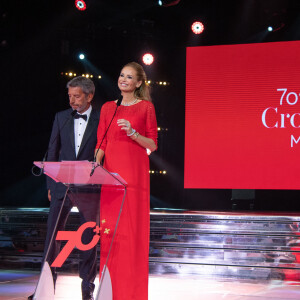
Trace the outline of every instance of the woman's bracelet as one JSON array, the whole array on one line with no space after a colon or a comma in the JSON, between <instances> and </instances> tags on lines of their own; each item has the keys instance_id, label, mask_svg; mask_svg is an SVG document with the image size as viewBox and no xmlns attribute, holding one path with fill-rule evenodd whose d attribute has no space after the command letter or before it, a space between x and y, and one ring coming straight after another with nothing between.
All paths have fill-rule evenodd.
<instances>
[{"instance_id":1,"label":"woman's bracelet","mask_svg":"<svg viewBox=\"0 0 300 300\"><path fill-rule=\"evenodd\" d=\"M135 134L136 132L136 130L132 128L132 132L129 134L126 135L129 137Z\"/></svg>"},{"instance_id":2,"label":"woman's bracelet","mask_svg":"<svg viewBox=\"0 0 300 300\"><path fill-rule=\"evenodd\" d=\"M139 134L140 133L136 132L132 135L131 139L134 140L136 140L138 138ZM134 138L133 139L133 137L134 137Z\"/></svg>"}]
</instances>

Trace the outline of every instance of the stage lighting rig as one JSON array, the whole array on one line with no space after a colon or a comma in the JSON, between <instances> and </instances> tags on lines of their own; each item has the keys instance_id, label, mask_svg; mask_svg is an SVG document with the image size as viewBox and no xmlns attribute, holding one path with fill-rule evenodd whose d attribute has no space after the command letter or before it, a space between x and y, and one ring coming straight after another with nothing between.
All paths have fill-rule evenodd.
<instances>
[{"instance_id":1,"label":"stage lighting rig","mask_svg":"<svg viewBox=\"0 0 300 300\"><path fill-rule=\"evenodd\" d=\"M86 10L86 5L85 1L81 0L75 0L75 5L78 10L82 11Z\"/></svg>"},{"instance_id":2,"label":"stage lighting rig","mask_svg":"<svg viewBox=\"0 0 300 300\"><path fill-rule=\"evenodd\" d=\"M281 30L285 25L286 24L282 23L276 26L268 26L268 31L271 32L275 32Z\"/></svg>"},{"instance_id":3,"label":"stage lighting rig","mask_svg":"<svg viewBox=\"0 0 300 300\"><path fill-rule=\"evenodd\" d=\"M154 56L152 54L148 53L147 53L145 54L144 54L142 59L144 64L146 65L150 65L152 64L154 60Z\"/></svg>"},{"instance_id":4,"label":"stage lighting rig","mask_svg":"<svg viewBox=\"0 0 300 300\"><path fill-rule=\"evenodd\" d=\"M194 34L200 34L204 31L204 27L203 23L202 23L198 21L197 21L193 23L191 27L192 30Z\"/></svg>"},{"instance_id":5,"label":"stage lighting rig","mask_svg":"<svg viewBox=\"0 0 300 300\"><path fill-rule=\"evenodd\" d=\"M159 6L162 6L167 7L176 5L181 1L179 0L159 0L158 3Z\"/></svg>"}]
</instances>

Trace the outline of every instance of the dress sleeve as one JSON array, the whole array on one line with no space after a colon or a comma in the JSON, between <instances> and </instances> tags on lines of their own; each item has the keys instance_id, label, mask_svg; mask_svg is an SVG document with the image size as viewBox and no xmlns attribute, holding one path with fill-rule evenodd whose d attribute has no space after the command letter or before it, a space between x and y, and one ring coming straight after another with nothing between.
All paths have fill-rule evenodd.
<instances>
[{"instance_id":1,"label":"dress sleeve","mask_svg":"<svg viewBox=\"0 0 300 300\"><path fill-rule=\"evenodd\" d=\"M101 150L105 151L107 143L107 137L106 137L103 139L106 129L106 123L107 109L107 105L104 104L101 109L99 125L98 124L97 135L97 141L96 150L100 147ZM101 145L102 138L103 140L103 141Z\"/></svg>"},{"instance_id":2,"label":"dress sleeve","mask_svg":"<svg viewBox=\"0 0 300 300\"><path fill-rule=\"evenodd\" d=\"M157 147L157 123L155 111L154 105L150 102L149 103L147 111L146 128L146 137L149 138L151 138L155 143Z\"/></svg>"}]
</instances>

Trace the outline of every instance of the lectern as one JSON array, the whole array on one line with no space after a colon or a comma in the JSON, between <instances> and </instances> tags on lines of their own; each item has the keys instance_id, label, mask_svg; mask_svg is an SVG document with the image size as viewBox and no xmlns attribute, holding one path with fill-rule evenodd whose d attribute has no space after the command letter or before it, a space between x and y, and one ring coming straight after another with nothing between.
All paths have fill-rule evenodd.
<instances>
[{"instance_id":1,"label":"lectern","mask_svg":"<svg viewBox=\"0 0 300 300\"><path fill-rule=\"evenodd\" d=\"M107 264L117 228L125 198L127 183L118 174L109 172L102 167L93 162L83 161L64 161L60 162L34 162L35 165L42 169L44 173L55 181L66 185L66 191L62 205L68 196L76 206L84 205L88 206L90 201L100 201L101 207L100 195L101 187L107 186L114 189L118 189L123 194L116 206L114 203L114 210L117 206L116 220L110 220L109 224L113 224L113 228L106 228L105 225L106 220L100 220L100 224L94 224L95 222L88 221L80 227L91 229L95 225L95 235L92 242L88 245L84 244L81 239L80 232L74 232L58 231L54 230L50 241L49 248L51 247L51 243L56 239L63 240L69 240L61 251L59 255L50 267L47 261L49 249L47 249L44 259L41 272L34 296L35 300L50 300L54 299L54 284L51 270L51 266L57 267L61 265L73 248L83 249L88 248L92 245L97 246L97 241L103 237L109 240L108 252L106 257L106 261L102 270L100 270L101 277L95 300L112 300L113 291L111 283L109 270ZM61 210L57 218L57 221L61 216ZM92 177L91 170L94 170ZM74 236L77 235L77 240Z\"/></svg>"}]
</instances>

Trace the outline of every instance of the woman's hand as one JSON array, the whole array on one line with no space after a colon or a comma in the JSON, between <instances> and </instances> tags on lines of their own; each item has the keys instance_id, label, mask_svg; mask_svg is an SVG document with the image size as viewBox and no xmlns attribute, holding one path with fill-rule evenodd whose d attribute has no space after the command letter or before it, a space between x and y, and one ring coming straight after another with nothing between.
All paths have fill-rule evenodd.
<instances>
[{"instance_id":1,"label":"woman's hand","mask_svg":"<svg viewBox=\"0 0 300 300\"><path fill-rule=\"evenodd\" d=\"M145 137L136 132L132 127L129 121L124 119L118 119L117 122L118 126L122 127L121 128L121 130L125 130L127 136L143 147L147 149L150 149L150 151L154 151L158 148L157 147L154 141L150 138Z\"/></svg>"},{"instance_id":2,"label":"woman's hand","mask_svg":"<svg viewBox=\"0 0 300 300\"><path fill-rule=\"evenodd\" d=\"M118 126L119 126L122 128L120 129L125 131L127 135L129 135L133 133L133 128L132 130L131 124L128 120L122 119L118 119L117 122Z\"/></svg>"}]
</instances>

